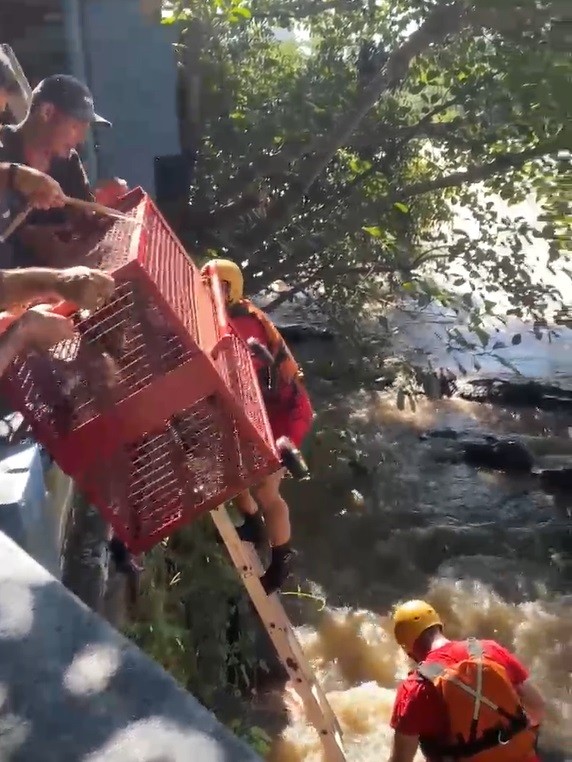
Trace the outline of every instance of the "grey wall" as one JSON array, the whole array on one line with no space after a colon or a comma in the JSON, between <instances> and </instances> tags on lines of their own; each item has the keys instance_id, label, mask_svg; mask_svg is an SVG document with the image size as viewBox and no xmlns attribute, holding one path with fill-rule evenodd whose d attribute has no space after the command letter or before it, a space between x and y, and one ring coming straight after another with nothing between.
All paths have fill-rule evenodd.
<instances>
[{"instance_id":1,"label":"grey wall","mask_svg":"<svg viewBox=\"0 0 572 762\"><path fill-rule=\"evenodd\" d=\"M178 129L176 115L176 66L172 46L176 33L173 27L159 25L147 20L141 12L139 0L83 0L82 7L84 52L87 78L92 89L98 111L113 123L113 129L96 128L98 177L121 176L132 186L141 185L150 193L154 194L154 156L179 153Z\"/></svg>"},{"instance_id":2,"label":"grey wall","mask_svg":"<svg viewBox=\"0 0 572 762\"><path fill-rule=\"evenodd\" d=\"M49 503L44 476L44 467L39 447L33 444L7 445L3 440L0 444L0 530L4 532L35 558L53 574L59 577L60 573L59 518Z\"/></svg>"},{"instance_id":3,"label":"grey wall","mask_svg":"<svg viewBox=\"0 0 572 762\"><path fill-rule=\"evenodd\" d=\"M11 540L0 531L0 759L12 762L192 762L260 762L260 758L235 737L189 694L184 691L159 667L85 606Z\"/></svg>"}]
</instances>

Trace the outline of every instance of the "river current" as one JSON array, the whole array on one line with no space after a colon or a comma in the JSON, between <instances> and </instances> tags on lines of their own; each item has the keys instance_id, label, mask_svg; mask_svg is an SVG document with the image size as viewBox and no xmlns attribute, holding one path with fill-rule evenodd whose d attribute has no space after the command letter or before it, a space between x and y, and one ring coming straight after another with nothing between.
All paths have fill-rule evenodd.
<instances>
[{"instance_id":1,"label":"river current","mask_svg":"<svg viewBox=\"0 0 572 762\"><path fill-rule=\"evenodd\" d=\"M548 700L548 716L541 735L545 759L572 761L572 530L569 496L552 497L539 489L536 483L439 459L439 441L421 441L423 431L447 427L470 433L512 434L541 441L572 458L572 416L528 410L514 410L453 399L420 401L400 412L392 393L361 390L344 397L333 397L322 404L312 456L313 479L307 484L288 483L286 489L292 512L301 596L293 584L284 598L306 652L343 728L348 762L377 762L388 757L391 734L388 723L397 684L409 666L391 638L389 613L395 604L411 597L426 597L442 614L449 637L493 637L517 653ZM564 330L551 342L536 339L531 326L513 323L494 340L505 340L509 347L503 354L525 376L572 389L572 332ZM275 743L270 758L276 762L322 762L320 743L296 698L287 693L288 716L285 729ZM432 320L396 316L398 348L414 347L419 356L431 356L435 366L456 367ZM512 372L492 357L484 357L478 375L510 377ZM514 347L510 340L516 331L522 333L522 342ZM357 456L364 468L347 467ZM297 318L291 312L281 316L287 323ZM310 351L333 353L331 345ZM458 357L469 369L471 357Z\"/></svg>"}]
</instances>

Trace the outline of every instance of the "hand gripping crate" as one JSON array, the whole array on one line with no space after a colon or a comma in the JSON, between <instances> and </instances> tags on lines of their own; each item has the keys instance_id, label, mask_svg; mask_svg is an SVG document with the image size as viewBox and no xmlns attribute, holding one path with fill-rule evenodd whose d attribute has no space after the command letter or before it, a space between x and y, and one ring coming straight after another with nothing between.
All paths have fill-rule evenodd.
<instances>
[{"instance_id":1,"label":"hand gripping crate","mask_svg":"<svg viewBox=\"0 0 572 762\"><path fill-rule=\"evenodd\" d=\"M37 440L45 446L62 470L71 476L133 552L144 552L180 526L224 502L281 467L247 346L228 329L218 284L209 289L149 197L139 188L124 197L119 206L133 221L118 220L95 232L77 235L78 261L113 273L117 284L112 301L89 317L77 320L77 338L56 346L49 354L29 353L16 359L2 380L2 391L29 422Z\"/></svg>"}]
</instances>

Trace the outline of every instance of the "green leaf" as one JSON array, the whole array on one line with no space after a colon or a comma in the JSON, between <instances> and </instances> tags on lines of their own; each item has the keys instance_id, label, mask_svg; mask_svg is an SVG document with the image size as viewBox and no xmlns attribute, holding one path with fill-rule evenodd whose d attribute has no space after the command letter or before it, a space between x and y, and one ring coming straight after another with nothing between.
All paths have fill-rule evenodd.
<instances>
[{"instance_id":1,"label":"green leaf","mask_svg":"<svg viewBox=\"0 0 572 762\"><path fill-rule=\"evenodd\" d=\"M371 236L375 238L379 238L382 236L382 232L380 228L376 226L371 226L369 227L362 227L362 230L367 233Z\"/></svg>"},{"instance_id":2,"label":"green leaf","mask_svg":"<svg viewBox=\"0 0 572 762\"><path fill-rule=\"evenodd\" d=\"M349 162L349 167L351 171L355 174L359 174L360 168L359 170L360 165L359 160L355 158L352 158Z\"/></svg>"},{"instance_id":3,"label":"green leaf","mask_svg":"<svg viewBox=\"0 0 572 762\"><path fill-rule=\"evenodd\" d=\"M403 213L408 213L409 211L409 207L405 204L401 202L395 202L394 207Z\"/></svg>"}]
</instances>

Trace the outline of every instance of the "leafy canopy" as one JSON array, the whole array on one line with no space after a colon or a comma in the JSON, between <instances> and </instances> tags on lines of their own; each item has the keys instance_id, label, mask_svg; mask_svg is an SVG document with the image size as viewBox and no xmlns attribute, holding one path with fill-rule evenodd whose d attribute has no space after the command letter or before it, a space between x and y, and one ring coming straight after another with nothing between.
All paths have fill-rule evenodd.
<instances>
[{"instance_id":1,"label":"leafy canopy","mask_svg":"<svg viewBox=\"0 0 572 762\"><path fill-rule=\"evenodd\" d=\"M529 0L243 0L183 0L167 7L163 22L180 24L180 119L183 144L200 148L197 175L183 225L190 245L200 255L223 253L246 265L249 288L257 290L283 278L293 292L310 288L338 311L373 303L389 304L405 294L426 303L434 298L471 313L477 303L486 310L543 317L549 305L566 299L560 292L570 254L570 187L571 103L569 95L572 67L565 23L572 15L572 3ZM499 201L511 205L531 198L540 205L545 227L499 207ZM540 279L531 262L530 247L540 236L554 283ZM472 227L458 225L461 216L469 215ZM506 291L508 304L499 299Z\"/></svg>"}]
</instances>

